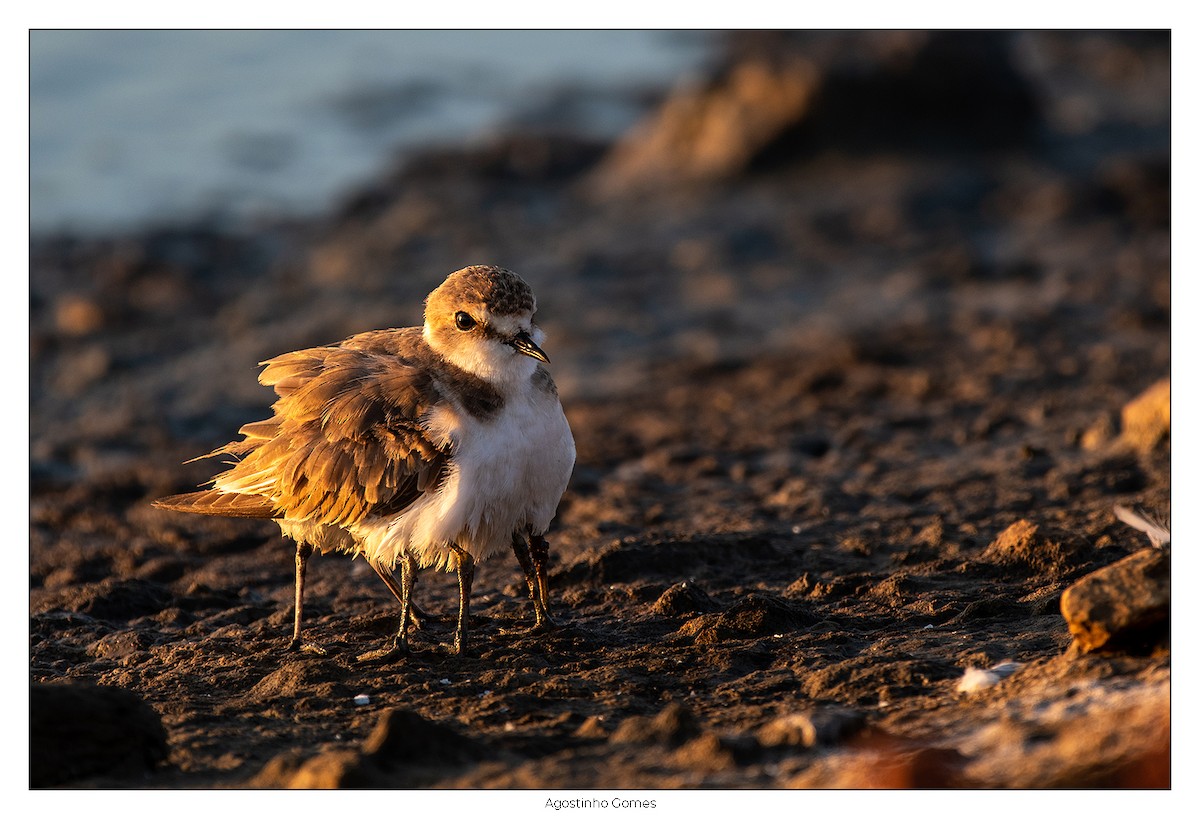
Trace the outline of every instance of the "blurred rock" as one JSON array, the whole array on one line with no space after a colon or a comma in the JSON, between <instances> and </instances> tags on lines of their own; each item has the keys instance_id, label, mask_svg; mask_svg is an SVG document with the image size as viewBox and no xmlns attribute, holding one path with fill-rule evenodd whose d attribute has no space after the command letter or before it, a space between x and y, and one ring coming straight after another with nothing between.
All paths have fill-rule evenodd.
<instances>
[{"instance_id":1,"label":"blurred rock","mask_svg":"<svg viewBox=\"0 0 1200 819\"><path fill-rule=\"evenodd\" d=\"M797 53L777 59L751 58L728 67L699 85L683 87L671 95L651 119L642 123L621 140L590 178L590 188L595 194L606 195L652 188L667 182L674 183L721 178L744 170L759 151L790 126L804 117L817 84L817 69Z\"/></svg>"},{"instance_id":2,"label":"blurred rock","mask_svg":"<svg viewBox=\"0 0 1200 819\"><path fill-rule=\"evenodd\" d=\"M1140 551L1116 563L1096 571L1080 580L1066 590L1061 597L1061 610L1077 646L1085 652L1107 649L1150 647L1167 637L1170 614L1170 553L1151 548Z\"/></svg>"},{"instance_id":3,"label":"blurred rock","mask_svg":"<svg viewBox=\"0 0 1200 819\"><path fill-rule=\"evenodd\" d=\"M343 750L326 752L307 761L294 770L290 770L281 764L277 765L269 764L254 782L255 787L274 788L283 787L291 789L328 789L366 787L382 787L386 786L373 766L364 764L361 755L353 751Z\"/></svg>"},{"instance_id":4,"label":"blurred rock","mask_svg":"<svg viewBox=\"0 0 1200 819\"><path fill-rule=\"evenodd\" d=\"M759 729L756 733L757 742L766 747L795 747L809 748L836 744L861 729L865 723L864 715L856 711L840 708L827 708L819 710L790 713L776 718Z\"/></svg>"},{"instance_id":5,"label":"blurred rock","mask_svg":"<svg viewBox=\"0 0 1200 819\"><path fill-rule=\"evenodd\" d=\"M652 718L641 716L633 716L624 720L613 733L609 739L609 743L652 744L659 744L671 747L677 747L701 734L700 725L692 713L679 703L670 703L658 714Z\"/></svg>"},{"instance_id":6,"label":"blurred rock","mask_svg":"<svg viewBox=\"0 0 1200 819\"><path fill-rule=\"evenodd\" d=\"M135 694L123 689L76 682L30 685L30 786L36 788L54 787L86 777L112 773L127 776L148 773L168 755L167 735L158 713Z\"/></svg>"},{"instance_id":7,"label":"blurred rock","mask_svg":"<svg viewBox=\"0 0 1200 819\"><path fill-rule=\"evenodd\" d=\"M470 763L487 756L487 750L476 742L441 724L430 721L411 711L400 709L389 709L383 713L371 734L364 743L362 751L376 763L384 767L408 765L452 766Z\"/></svg>"},{"instance_id":8,"label":"blurred rock","mask_svg":"<svg viewBox=\"0 0 1200 819\"><path fill-rule=\"evenodd\" d=\"M954 748L940 746L875 730L854 741L852 751L834 758L820 760L781 785L790 788L887 789L936 788L967 788L975 785L965 772L971 760Z\"/></svg>"},{"instance_id":9,"label":"blurred rock","mask_svg":"<svg viewBox=\"0 0 1200 819\"><path fill-rule=\"evenodd\" d=\"M1099 450L1112 441L1117 437L1117 425L1113 413L1103 413L1081 434L1079 442L1081 447L1086 450Z\"/></svg>"},{"instance_id":10,"label":"blurred rock","mask_svg":"<svg viewBox=\"0 0 1200 819\"><path fill-rule=\"evenodd\" d=\"M717 180L826 149L839 151L896 148L919 151L942 150L959 145L972 149L1012 146L1027 138L1039 117L1032 90L1014 65L1010 36L1003 32L881 32L849 36L833 32L739 32L730 39L724 61L705 80L676 88L656 113L629 132L589 177L589 191L602 196L649 190L666 185Z\"/></svg>"},{"instance_id":11,"label":"blurred rock","mask_svg":"<svg viewBox=\"0 0 1200 819\"><path fill-rule=\"evenodd\" d=\"M82 336L93 332L103 327L104 317L102 309L91 299L75 294L68 294L60 298L55 305L55 323L58 330L65 335Z\"/></svg>"},{"instance_id":12,"label":"blurred rock","mask_svg":"<svg viewBox=\"0 0 1200 819\"><path fill-rule=\"evenodd\" d=\"M382 713L374 729L359 750L333 749L303 761L291 753L283 754L272 760L247 784L252 787L302 789L412 787L421 785L448 774L453 769L474 763L491 755L486 747L442 725L425 719L416 713L401 709L388 709Z\"/></svg>"},{"instance_id":13,"label":"blurred rock","mask_svg":"<svg viewBox=\"0 0 1200 819\"><path fill-rule=\"evenodd\" d=\"M712 772L729 770L736 767L737 763L731 742L711 733L705 733L686 743L673 753L670 758L673 763L682 767L704 772Z\"/></svg>"},{"instance_id":14,"label":"blurred rock","mask_svg":"<svg viewBox=\"0 0 1200 819\"><path fill-rule=\"evenodd\" d=\"M1148 452L1170 434L1170 379L1161 379L1123 407L1121 415L1122 429L1122 438L1140 452Z\"/></svg>"}]
</instances>

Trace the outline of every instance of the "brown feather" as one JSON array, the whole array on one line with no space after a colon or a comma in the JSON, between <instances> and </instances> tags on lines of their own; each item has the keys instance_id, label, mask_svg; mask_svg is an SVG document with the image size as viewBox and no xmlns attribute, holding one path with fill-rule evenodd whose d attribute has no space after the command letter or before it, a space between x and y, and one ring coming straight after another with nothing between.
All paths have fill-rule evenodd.
<instances>
[{"instance_id":1,"label":"brown feather","mask_svg":"<svg viewBox=\"0 0 1200 819\"><path fill-rule=\"evenodd\" d=\"M163 499L157 505L182 511L252 517L276 517L342 526L354 525L368 515L395 515L441 483L451 453L427 439L420 419L443 397L439 383L452 384L475 396L472 407L491 408L500 398L486 384L449 365L428 347L419 328L365 332L334 346L307 349L281 355L264 362L259 381L277 392L273 417L242 426L242 438L210 453L241 455L241 460L214 479L218 484L247 489L258 494L211 491Z\"/></svg>"},{"instance_id":2,"label":"brown feather","mask_svg":"<svg viewBox=\"0 0 1200 819\"><path fill-rule=\"evenodd\" d=\"M252 518L272 518L276 516L274 507L269 500L260 496L225 493L215 490L196 492L169 496L151 502L154 507L176 511L207 515Z\"/></svg>"}]
</instances>

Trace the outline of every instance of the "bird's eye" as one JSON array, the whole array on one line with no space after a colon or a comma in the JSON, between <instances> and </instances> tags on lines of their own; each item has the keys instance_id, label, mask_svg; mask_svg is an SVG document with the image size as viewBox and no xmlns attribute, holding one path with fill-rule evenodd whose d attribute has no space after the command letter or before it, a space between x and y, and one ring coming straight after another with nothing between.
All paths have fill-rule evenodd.
<instances>
[{"instance_id":1,"label":"bird's eye","mask_svg":"<svg viewBox=\"0 0 1200 819\"><path fill-rule=\"evenodd\" d=\"M457 329L464 332L473 329L476 325L475 319L466 312L460 311L455 314L455 322Z\"/></svg>"}]
</instances>

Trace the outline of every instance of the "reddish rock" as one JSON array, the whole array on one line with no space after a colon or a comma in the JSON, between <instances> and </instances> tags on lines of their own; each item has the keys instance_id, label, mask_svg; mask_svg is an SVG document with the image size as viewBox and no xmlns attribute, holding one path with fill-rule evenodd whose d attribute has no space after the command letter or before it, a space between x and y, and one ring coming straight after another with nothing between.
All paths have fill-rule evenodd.
<instances>
[{"instance_id":1,"label":"reddish rock","mask_svg":"<svg viewBox=\"0 0 1200 819\"><path fill-rule=\"evenodd\" d=\"M1066 590L1061 597L1061 610L1078 647L1085 652L1157 642L1167 634L1170 610L1170 553L1149 547L1116 563L1096 571L1080 580Z\"/></svg>"}]
</instances>

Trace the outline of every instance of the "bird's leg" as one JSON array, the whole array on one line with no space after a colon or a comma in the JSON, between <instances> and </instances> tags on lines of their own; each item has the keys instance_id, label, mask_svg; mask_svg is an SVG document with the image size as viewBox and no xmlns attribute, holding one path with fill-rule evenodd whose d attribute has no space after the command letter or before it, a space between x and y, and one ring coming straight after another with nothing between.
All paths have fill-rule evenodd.
<instances>
[{"instance_id":1,"label":"bird's leg","mask_svg":"<svg viewBox=\"0 0 1200 819\"><path fill-rule=\"evenodd\" d=\"M512 539L512 549L524 573L530 598L533 603L535 614L535 624L529 629L516 629L506 630L502 633L536 633L544 631L553 626L546 609L544 598L539 589L540 584L538 572L528 544L520 532L514 532Z\"/></svg>"},{"instance_id":2,"label":"bird's leg","mask_svg":"<svg viewBox=\"0 0 1200 819\"><path fill-rule=\"evenodd\" d=\"M459 586L459 612L454 641L451 652L457 655L462 655L465 651L468 626L470 597L474 574L474 560L471 555L456 544L450 544L456 556Z\"/></svg>"},{"instance_id":3,"label":"bird's leg","mask_svg":"<svg viewBox=\"0 0 1200 819\"><path fill-rule=\"evenodd\" d=\"M391 569L382 563L368 559L368 562L380 577L399 603L403 609L405 605L405 596L402 586L397 581ZM419 630L423 627L422 620L431 617L418 608L415 602L411 601L411 591L412 585L410 584L408 603L410 614L409 621L412 627ZM415 564L412 570L414 576L411 583L415 584ZM403 560L407 560L407 555L402 561L402 573L405 569Z\"/></svg>"},{"instance_id":4,"label":"bird's leg","mask_svg":"<svg viewBox=\"0 0 1200 819\"><path fill-rule=\"evenodd\" d=\"M512 549L524 573L530 598L537 602L537 581L528 544L520 532L514 532L512 538Z\"/></svg>"},{"instance_id":5,"label":"bird's leg","mask_svg":"<svg viewBox=\"0 0 1200 819\"><path fill-rule=\"evenodd\" d=\"M530 551L536 577L537 589L537 598L540 602L541 610L548 624L552 625L548 613L548 585L547 566L549 558L549 545L544 536L534 534L530 527Z\"/></svg>"},{"instance_id":6,"label":"bird's leg","mask_svg":"<svg viewBox=\"0 0 1200 819\"><path fill-rule=\"evenodd\" d=\"M407 634L411 616L411 597L416 577L416 560L407 553L401 556L401 580L398 585L391 570L376 559L368 557L368 562L398 599L401 609L401 616L399 628L390 646L358 655L357 659L361 662L375 662L395 660L407 654L409 648Z\"/></svg>"},{"instance_id":7,"label":"bird's leg","mask_svg":"<svg viewBox=\"0 0 1200 819\"><path fill-rule=\"evenodd\" d=\"M296 572L295 576L294 625L293 638L284 651L289 652L301 651L323 655L328 652L318 646L302 642L301 637L303 606L303 600L307 563L313 551L313 547L307 543L297 542L295 560Z\"/></svg>"}]
</instances>

